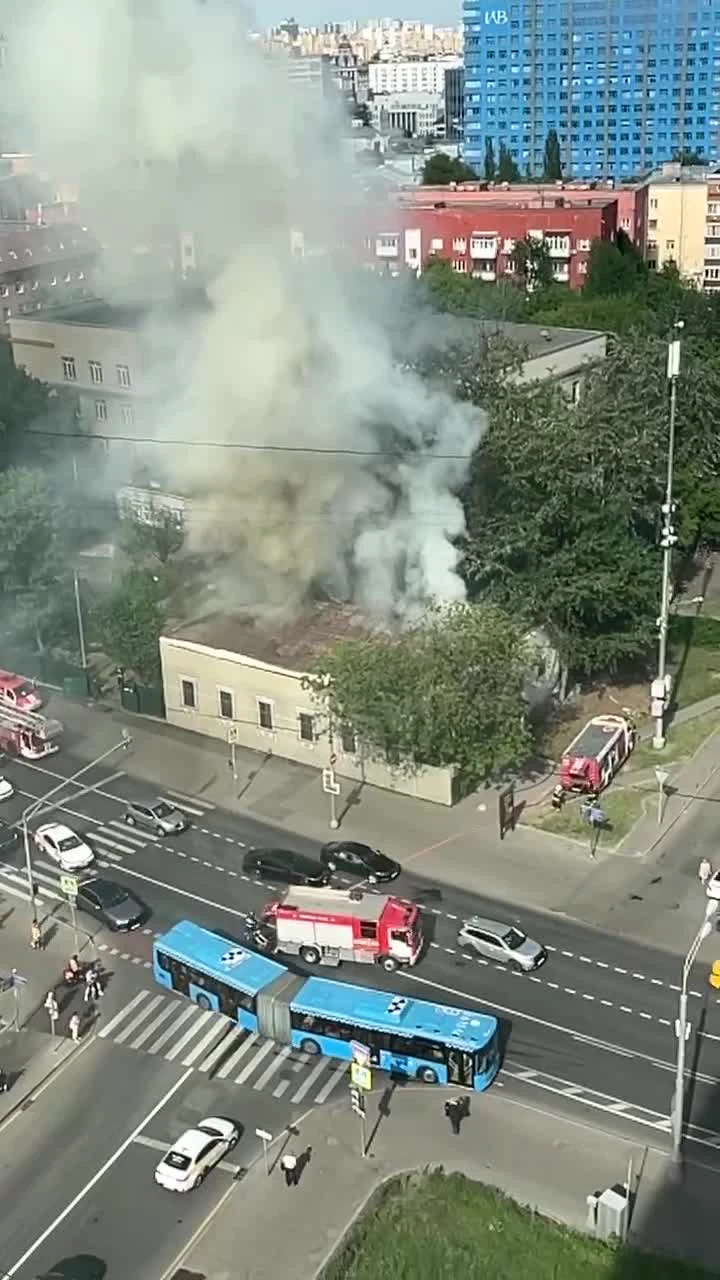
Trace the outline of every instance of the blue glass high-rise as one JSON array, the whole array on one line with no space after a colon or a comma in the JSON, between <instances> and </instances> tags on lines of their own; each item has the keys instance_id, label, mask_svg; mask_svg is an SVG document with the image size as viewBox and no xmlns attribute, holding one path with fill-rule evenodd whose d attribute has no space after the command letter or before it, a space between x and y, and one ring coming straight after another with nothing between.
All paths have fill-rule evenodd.
<instances>
[{"instance_id":1,"label":"blue glass high-rise","mask_svg":"<svg viewBox=\"0 0 720 1280\"><path fill-rule=\"evenodd\" d=\"M711 161L720 159L720 0L528 0L498 8L498 0L464 0L465 64L464 159L482 176L487 137L492 139L496 157L501 141L509 148L522 173L542 174L545 137L550 129L558 131L565 174L580 178L627 177L641 174L679 152L693 152Z\"/></svg>"}]
</instances>

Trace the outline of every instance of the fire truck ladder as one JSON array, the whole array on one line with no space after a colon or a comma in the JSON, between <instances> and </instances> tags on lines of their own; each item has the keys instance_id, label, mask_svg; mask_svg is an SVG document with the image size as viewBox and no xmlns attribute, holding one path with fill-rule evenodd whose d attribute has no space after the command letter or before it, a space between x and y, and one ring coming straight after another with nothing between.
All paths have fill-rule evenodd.
<instances>
[{"instance_id":1,"label":"fire truck ladder","mask_svg":"<svg viewBox=\"0 0 720 1280\"><path fill-rule=\"evenodd\" d=\"M18 731L25 730L34 733L38 738L47 740L58 735L63 729L63 725L59 720L42 715L36 712L27 712L9 708L0 704L0 726Z\"/></svg>"}]
</instances>

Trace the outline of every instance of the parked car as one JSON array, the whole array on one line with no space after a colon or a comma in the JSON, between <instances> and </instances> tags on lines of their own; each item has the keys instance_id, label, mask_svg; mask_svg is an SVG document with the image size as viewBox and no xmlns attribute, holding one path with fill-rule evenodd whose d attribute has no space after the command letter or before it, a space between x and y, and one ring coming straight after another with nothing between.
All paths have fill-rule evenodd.
<instances>
[{"instance_id":1,"label":"parked car","mask_svg":"<svg viewBox=\"0 0 720 1280\"><path fill-rule=\"evenodd\" d=\"M12 797L15 793L15 789L12 783L3 777L0 777L0 801L3 801Z\"/></svg>"},{"instance_id":2,"label":"parked car","mask_svg":"<svg viewBox=\"0 0 720 1280\"><path fill-rule=\"evenodd\" d=\"M147 919L150 913L147 907L135 894L116 882L102 877L95 877L82 881L78 887L77 904L79 909L99 920L113 931L131 931L141 926Z\"/></svg>"},{"instance_id":3,"label":"parked car","mask_svg":"<svg viewBox=\"0 0 720 1280\"><path fill-rule=\"evenodd\" d=\"M189 825L187 815L177 807L159 797L154 799L130 802L124 814L124 819L127 825L144 827L159 836L182 833Z\"/></svg>"},{"instance_id":4,"label":"parked car","mask_svg":"<svg viewBox=\"0 0 720 1280\"><path fill-rule=\"evenodd\" d=\"M43 825L35 831L34 838L37 848L59 864L62 870L70 872L86 867L94 861L94 854L87 842L71 829L63 824L53 823Z\"/></svg>"},{"instance_id":5,"label":"parked car","mask_svg":"<svg viewBox=\"0 0 720 1280\"><path fill-rule=\"evenodd\" d=\"M515 926L477 916L473 916L463 921L457 937L457 946L465 950L471 950L489 959L509 964L525 972L534 971L547 960L547 951L539 944L531 939Z\"/></svg>"},{"instance_id":6,"label":"parked car","mask_svg":"<svg viewBox=\"0 0 720 1280\"><path fill-rule=\"evenodd\" d=\"M185 1131L157 1165L154 1177L157 1184L170 1191L186 1192L199 1186L209 1171L223 1159L239 1140L238 1127L229 1120L213 1117L200 1122L195 1128Z\"/></svg>"},{"instance_id":7,"label":"parked car","mask_svg":"<svg viewBox=\"0 0 720 1280\"><path fill-rule=\"evenodd\" d=\"M247 874L258 876L271 881L287 884L322 886L330 881L330 873L321 864L306 856L289 850L274 848L252 848L245 856L243 864L244 870Z\"/></svg>"},{"instance_id":8,"label":"parked car","mask_svg":"<svg viewBox=\"0 0 720 1280\"><path fill-rule=\"evenodd\" d=\"M20 840L20 833L18 829L1 820L0 822L0 855L7 853L17 846Z\"/></svg>"},{"instance_id":9,"label":"parked car","mask_svg":"<svg viewBox=\"0 0 720 1280\"><path fill-rule=\"evenodd\" d=\"M367 880L371 883L388 882L398 877L401 871L400 864L379 851L367 845L352 841L335 841L324 844L320 852L320 860L330 871L343 870Z\"/></svg>"},{"instance_id":10,"label":"parked car","mask_svg":"<svg viewBox=\"0 0 720 1280\"><path fill-rule=\"evenodd\" d=\"M720 899L720 872L718 871L711 875L706 884L706 891L709 898L714 899Z\"/></svg>"}]
</instances>

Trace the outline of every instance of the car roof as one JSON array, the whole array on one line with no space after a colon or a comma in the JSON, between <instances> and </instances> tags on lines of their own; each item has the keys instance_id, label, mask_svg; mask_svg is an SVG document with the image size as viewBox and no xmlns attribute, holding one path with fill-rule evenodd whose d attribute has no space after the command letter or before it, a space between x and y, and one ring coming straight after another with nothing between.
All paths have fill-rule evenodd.
<instances>
[{"instance_id":1,"label":"car roof","mask_svg":"<svg viewBox=\"0 0 720 1280\"><path fill-rule=\"evenodd\" d=\"M373 856L378 856L379 851L367 844L361 842L350 840L341 840L326 843L323 847L324 851L331 853L334 852L339 852L343 850L360 854L364 856L369 854Z\"/></svg>"},{"instance_id":2,"label":"car roof","mask_svg":"<svg viewBox=\"0 0 720 1280\"><path fill-rule=\"evenodd\" d=\"M38 828L38 833L47 834L52 834L58 837L73 836L77 834L70 828L64 824L60 823L48 823Z\"/></svg>"},{"instance_id":3,"label":"car roof","mask_svg":"<svg viewBox=\"0 0 720 1280\"><path fill-rule=\"evenodd\" d=\"M314 867L318 866L316 860L309 856L295 851L273 846L259 846L253 848L250 852L254 854L275 856L279 855L290 863L294 863L297 865L305 865Z\"/></svg>"},{"instance_id":4,"label":"car roof","mask_svg":"<svg viewBox=\"0 0 720 1280\"><path fill-rule=\"evenodd\" d=\"M194 1159L214 1136L198 1128L193 1128L185 1131L172 1145L170 1150Z\"/></svg>"},{"instance_id":5,"label":"car roof","mask_svg":"<svg viewBox=\"0 0 720 1280\"><path fill-rule=\"evenodd\" d=\"M93 876L81 881L80 886L81 889L94 889L99 895L122 894L123 897L133 897L132 892L118 882L109 879L101 876Z\"/></svg>"},{"instance_id":6,"label":"car roof","mask_svg":"<svg viewBox=\"0 0 720 1280\"><path fill-rule=\"evenodd\" d=\"M507 933L512 928L516 928L520 932L519 926L479 916L471 916L463 920L463 927L469 926L490 932L501 934Z\"/></svg>"}]
</instances>

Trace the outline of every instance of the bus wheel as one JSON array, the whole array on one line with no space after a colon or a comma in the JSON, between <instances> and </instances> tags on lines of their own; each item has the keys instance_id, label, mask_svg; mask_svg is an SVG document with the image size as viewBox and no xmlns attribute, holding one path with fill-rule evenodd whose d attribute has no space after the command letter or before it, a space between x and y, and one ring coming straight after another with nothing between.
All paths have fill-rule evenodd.
<instances>
[{"instance_id":1,"label":"bus wheel","mask_svg":"<svg viewBox=\"0 0 720 1280\"><path fill-rule=\"evenodd\" d=\"M380 958L379 962L384 970L387 972L394 972L398 967L397 961L391 955L387 955Z\"/></svg>"},{"instance_id":2,"label":"bus wheel","mask_svg":"<svg viewBox=\"0 0 720 1280\"><path fill-rule=\"evenodd\" d=\"M302 1040L300 1046L301 1050L311 1056L318 1056L321 1052L320 1046L315 1040L305 1038L307 1039Z\"/></svg>"},{"instance_id":3,"label":"bus wheel","mask_svg":"<svg viewBox=\"0 0 720 1280\"><path fill-rule=\"evenodd\" d=\"M209 1011L213 1007L208 996L204 994L199 994L196 998L195 1002L201 1009Z\"/></svg>"},{"instance_id":4,"label":"bus wheel","mask_svg":"<svg viewBox=\"0 0 720 1280\"><path fill-rule=\"evenodd\" d=\"M427 1067L421 1067L417 1074L419 1079L424 1082L430 1084L436 1084L438 1081L438 1076L434 1069Z\"/></svg>"},{"instance_id":5,"label":"bus wheel","mask_svg":"<svg viewBox=\"0 0 720 1280\"><path fill-rule=\"evenodd\" d=\"M301 948L300 953L300 957L308 964L318 964L321 958L319 950L315 947L310 946Z\"/></svg>"}]
</instances>

